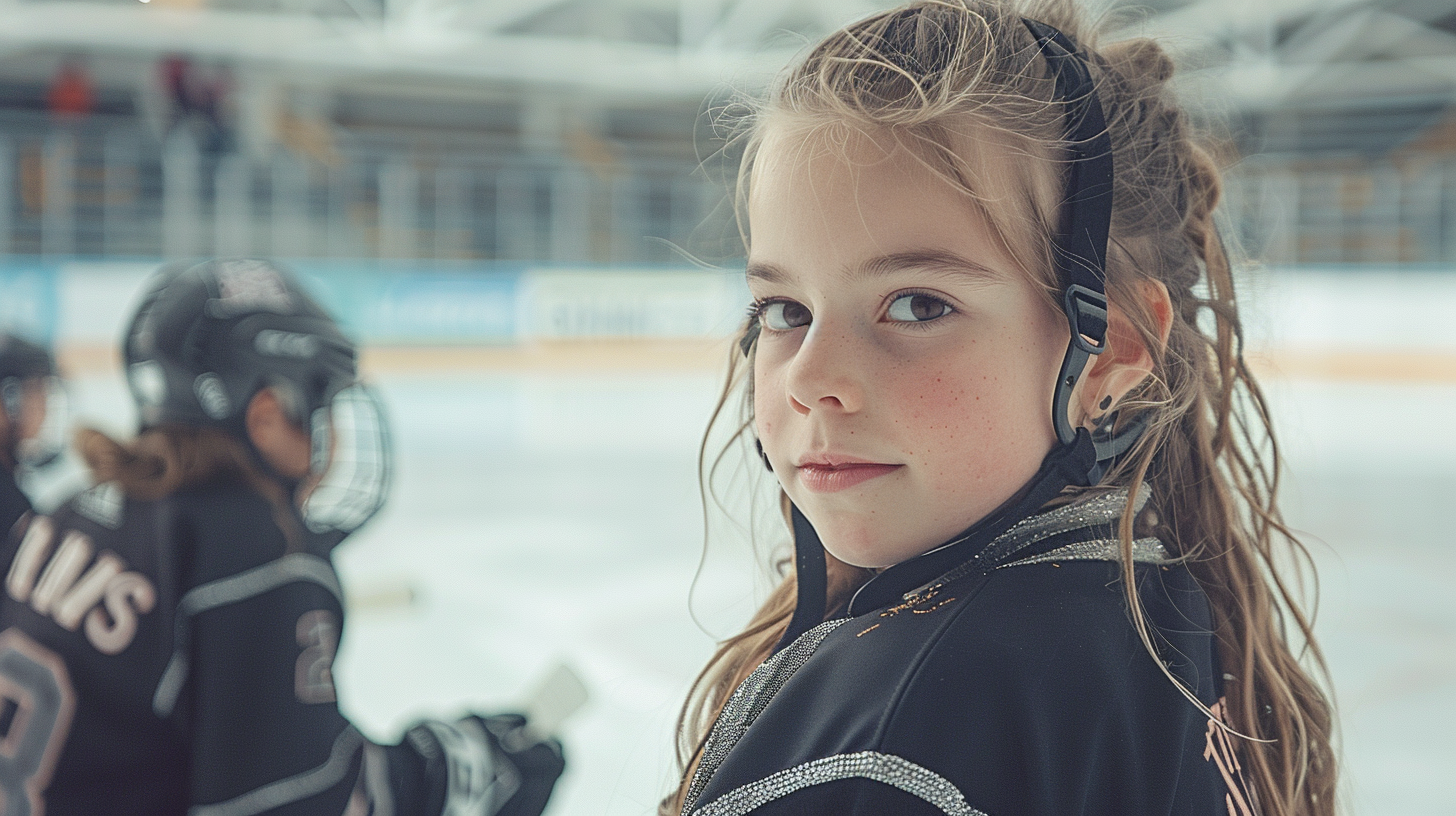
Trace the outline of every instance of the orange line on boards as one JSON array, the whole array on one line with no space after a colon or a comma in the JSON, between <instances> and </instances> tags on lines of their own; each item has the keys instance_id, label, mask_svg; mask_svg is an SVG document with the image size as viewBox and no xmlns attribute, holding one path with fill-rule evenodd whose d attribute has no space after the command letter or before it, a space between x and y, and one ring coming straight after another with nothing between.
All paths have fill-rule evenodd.
<instances>
[{"instance_id":1,"label":"orange line on boards","mask_svg":"<svg viewBox=\"0 0 1456 816\"><path fill-rule=\"evenodd\" d=\"M719 339L642 340L612 339L546 341L507 346L439 347L380 346L365 348L361 354L361 367L365 372L380 373L463 370L549 371L714 371L727 368L729 342Z\"/></svg>"},{"instance_id":2,"label":"orange line on boards","mask_svg":"<svg viewBox=\"0 0 1456 816\"><path fill-rule=\"evenodd\" d=\"M1265 379L1296 379L1401 383L1423 383L1456 384L1456 351L1393 350L1389 351L1340 351L1276 350L1248 353L1248 361L1255 374Z\"/></svg>"},{"instance_id":3,"label":"orange line on boards","mask_svg":"<svg viewBox=\"0 0 1456 816\"><path fill-rule=\"evenodd\" d=\"M367 376L459 371L626 372L677 371L716 372L725 371L731 344L727 339L640 340L628 339L540 341L521 345L483 346L372 346L361 350L361 368ZM1265 350L1249 352L1247 361L1260 379L1289 379L1364 382L1456 384L1456 351L1353 351ZM71 345L60 348L58 355L63 374L73 376L116 374L122 368L116 348L97 345Z\"/></svg>"},{"instance_id":4,"label":"orange line on boards","mask_svg":"<svg viewBox=\"0 0 1456 816\"><path fill-rule=\"evenodd\" d=\"M698 339L646 340L612 338L542 341L516 345L482 346L366 346L360 350L360 367L365 376L460 371L555 371L572 372L595 371L695 371L714 372L726 369L731 342L726 339ZM64 376L85 376L119 374L122 365L119 353L113 346L71 344L58 349L58 362Z\"/></svg>"}]
</instances>

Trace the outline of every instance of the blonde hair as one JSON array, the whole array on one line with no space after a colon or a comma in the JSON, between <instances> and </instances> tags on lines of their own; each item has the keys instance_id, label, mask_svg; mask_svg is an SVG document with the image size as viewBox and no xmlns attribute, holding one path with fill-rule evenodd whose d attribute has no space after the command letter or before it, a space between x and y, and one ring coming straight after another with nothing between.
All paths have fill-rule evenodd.
<instances>
[{"instance_id":1,"label":"blonde hair","mask_svg":"<svg viewBox=\"0 0 1456 816\"><path fill-rule=\"evenodd\" d=\"M1221 188L1218 166L1168 89L1174 63L1157 44L1144 38L1098 46L1092 29L1065 0L1015 6L1008 0L922 0L856 22L828 36L782 77L763 104L744 117L737 201L745 247L751 239L743 212L764 133L771 127L829 134L857 131L888 135L969 198L996 236L1049 296L1063 288L1051 261L1065 151L1063 109L1055 97L1052 77L1023 16L1051 25L1075 39L1092 68L1112 145L1116 181L1106 269L1108 300L1126 315L1154 359L1153 374L1117 406L1122 420L1143 419L1148 430L1099 484L1151 489L1147 524L1185 563L1209 598L1222 670L1229 676L1223 721L1242 741L1242 765L1263 816L1329 816L1334 813L1337 772L1332 740L1333 712L1327 696L1301 665L1303 656L1324 676L1323 660L1286 569L1312 567L1308 554L1283 521L1276 498L1280 474L1278 449L1261 389L1245 364L1230 262L1213 219ZM767 656L786 629L795 604L795 577L789 573L742 632L723 642L694 684L679 721L679 753L684 781L660 812L677 813L708 729L734 688ZM1121 522L1123 590L1133 624L1155 658L1157 634L1136 593L1131 554L1134 512L1130 505ZM744 393L743 414L734 429L736 439L752 427L751 362L734 355L710 432L734 393ZM1013 181L987 194L994 181L966 146L972 133L1021 158L1002 169ZM829 559L829 610L837 610L870 574ZM1140 290L1151 282L1166 286L1175 312L1166 344ZM1167 675L1194 706L1209 709L1171 674ZM705 482L711 473L705 440L699 463Z\"/></svg>"},{"instance_id":2,"label":"blonde hair","mask_svg":"<svg viewBox=\"0 0 1456 816\"><path fill-rule=\"evenodd\" d=\"M76 448L97 482L116 482L126 496L144 501L161 500L185 488L209 484L243 484L269 502L274 520L284 534L289 552L303 549L303 534L291 506L291 500L281 484L264 473L241 441L221 429L169 424L146 429L133 441L123 443L98 430L83 427L76 434Z\"/></svg>"}]
</instances>

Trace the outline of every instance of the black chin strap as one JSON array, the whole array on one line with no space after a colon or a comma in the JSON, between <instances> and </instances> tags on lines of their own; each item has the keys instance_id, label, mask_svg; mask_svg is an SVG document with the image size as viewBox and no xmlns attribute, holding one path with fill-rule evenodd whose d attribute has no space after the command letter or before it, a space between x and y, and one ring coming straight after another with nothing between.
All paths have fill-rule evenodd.
<instances>
[{"instance_id":1,"label":"black chin strap","mask_svg":"<svg viewBox=\"0 0 1456 816\"><path fill-rule=\"evenodd\" d=\"M1113 157L1103 111L1087 64L1077 53L1076 46L1059 30L1034 20L1024 20L1053 74L1056 95L1067 108L1066 141L1069 163L1061 229L1053 246L1060 279L1067 285L1063 292L1063 308L1070 328L1070 341L1061 367L1052 408L1052 421L1061 445L1072 445L1076 434L1068 417L1073 389L1089 358L1105 351L1108 314L1104 272L1112 206L1113 180Z\"/></svg>"},{"instance_id":2,"label":"black chin strap","mask_svg":"<svg viewBox=\"0 0 1456 816\"><path fill-rule=\"evenodd\" d=\"M858 590L846 610L851 617L895 601L909 588L920 587L961 564L978 560L992 566L999 556L990 544L1015 524L1036 513L1066 487L1095 485L1113 460L1131 448L1143 431L1143 423L1135 420L1118 429L1115 414L1104 419L1095 431L1072 426L1069 414L1074 389L1089 359L1105 351L1109 308L1105 290L1105 264L1113 198L1113 157L1104 115L1088 66L1068 36L1044 23L1024 19L1052 73L1057 97L1066 108L1066 146L1069 162L1061 230L1055 240L1055 259L1063 289L1063 305L1071 335L1060 369L1052 407L1052 420L1059 443L1045 458L1037 474L1011 499L944 545L882 571ZM796 553L797 603L793 617L775 650L785 647L825 618L827 583L824 548L815 530L796 506L791 509ZM747 355L755 335L742 340Z\"/></svg>"},{"instance_id":3,"label":"black chin strap","mask_svg":"<svg viewBox=\"0 0 1456 816\"><path fill-rule=\"evenodd\" d=\"M823 622L826 612L827 590L827 575L825 550L816 532L807 519L796 506L791 505L791 516L795 546L795 560L797 595L795 610L784 636L775 647L776 652L804 632Z\"/></svg>"}]
</instances>

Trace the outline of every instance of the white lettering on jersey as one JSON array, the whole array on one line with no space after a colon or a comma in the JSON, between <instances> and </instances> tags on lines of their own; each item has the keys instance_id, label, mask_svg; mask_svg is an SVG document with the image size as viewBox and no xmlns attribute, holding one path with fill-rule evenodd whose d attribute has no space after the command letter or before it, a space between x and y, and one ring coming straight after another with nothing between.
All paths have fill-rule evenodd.
<instances>
[{"instance_id":1,"label":"white lettering on jersey","mask_svg":"<svg viewBox=\"0 0 1456 816\"><path fill-rule=\"evenodd\" d=\"M127 570L124 560L109 550L103 551L93 559L94 546L89 537L75 530L68 531L52 556L55 533L54 524L46 516L36 516L30 522L6 579L6 591L16 602L27 603L38 613L52 617L56 623L69 631L74 631L84 623L85 636L97 650L110 655L122 652L135 637L139 616L150 612L156 601L155 588L146 576Z\"/></svg>"},{"instance_id":2,"label":"white lettering on jersey","mask_svg":"<svg viewBox=\"0 0 1456 816\"><path fill-rule=\"evenodd\" d=\"M0 705L6 714L0 746L0 812L8 816L43 816L45 803L43 796L65 744L74 714L75 694L64 663L59 656L33 640L16 627L0 632Z\"/></svg>"},{"instance_id":3,"label":"white lettering on jersey","mask_svg":"<svg viewBox=\"0 0 1456 816\"><path fill-rule=\"evenodd\" d=\"M19 603L26 603L29 599L31 590L40 571L49 553L53 537L53 525L49 518L42 516L32 518L27 527L26 532L9 571L6 584L8 594Z\"/></svg>"},{"instance_id":4,"label":"white lettering on jersey","mask_svg":"<svg viewBox=\"0 0 1456 816\"><path fill-rule=\"evenodd\" d=\"M303 614L299 619L296 626L297 643L304 648L296 663L295 680L295 690L298 700L307 704L336 702L336 695L332 674L332 666L336 653L340 633L338 623L333 613L328 610L313 610Z\"/></svg>"},{"instance_id":5,"label":"white lettering on jersey","mask_svg":"<svg viewBox=\"0 0 1456 816\"><path fill-rule=\"evenodd\" d=\"M88 537L74 530L67 532L55 554L45 568L31 594L30 604L35 611L43 615L52 614L52 609L71 588L93 555L93 547Z\"/></svg>"},{"instance_id":6,"label":"white lettering on jersey","mask_svg":"<svg viewBox=\"0 0 1456 816\"><path fill-rule=\"evenodd\" d=\"M118 654L130 644L136 633L139 617L151 611L156 603L156 592L151 582L138 572L123 572L108 583L103 600L105 609L97 608L91 610L85 621L85 630L88 640L101 652L110 655Z\"/></svg>"},{"instance_id":7,"label":"white lettering on jersey","mask_svg":"<svg viewBox=\"0 0 1456 816\"><path fill-rule=\"evenodd\" d=\"M79 626L83 616L101 601L113 579L120 575L125 569L125 563L111 551L104 551L86 573L74 584L65 597L54 609L53 616L57 623L68 630L73 631Z\"/></svg>"}]
</instances>

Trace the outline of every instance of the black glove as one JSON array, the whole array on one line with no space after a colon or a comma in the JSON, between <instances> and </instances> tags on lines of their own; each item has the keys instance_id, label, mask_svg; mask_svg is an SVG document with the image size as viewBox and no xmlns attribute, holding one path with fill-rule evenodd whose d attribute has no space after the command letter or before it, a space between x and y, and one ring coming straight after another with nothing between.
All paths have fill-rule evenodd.
<instances>
[{"instance_id":1,"label":"black glove","mask_svg":"<svg viewBox=\"0 0 1456 816\"><path fill-rule=\"evenodd\" d=\"M407 736L434 771L428 772L431 777L445 780L443 788L427 806L427 812L450 816L540 816L565 766L561 744L555 739L539 739L526 728L526 719L514 713L487 717L469 715L453 723L426 721L412 729Z\"/></svg>"},{"instance_id":2,"label":"black glove","mask_svg":"<svg viewBox=\"0 0 1456 816\"><path fill-rule=\"evenodd\" d=\"M539 739L526 728L526 718L517 714L501 714L487 717L474 716L466 718L478 722L491 740L499 758L513 765L519 779L518 788L499 807L493 816L538 816L544 809L558 779L564 771L565 761L561 743L553 738Z\"/></svg>"}]
</instances>

